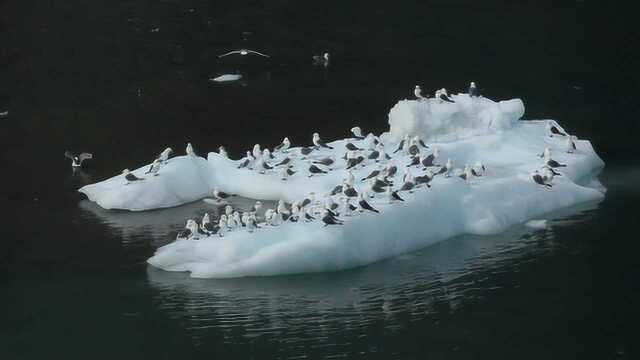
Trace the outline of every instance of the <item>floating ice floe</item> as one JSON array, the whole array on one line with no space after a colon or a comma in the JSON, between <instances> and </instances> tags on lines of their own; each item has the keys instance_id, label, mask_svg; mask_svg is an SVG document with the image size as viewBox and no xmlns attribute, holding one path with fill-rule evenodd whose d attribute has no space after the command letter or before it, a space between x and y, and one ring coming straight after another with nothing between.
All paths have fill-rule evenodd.
<instances>
[{"instance_id":1,"label":"floating ice floe","mask_svg":"<svg viewBox=\"0 0 640 360\"><path fill-rule=\"evenodd\" d=\"M549 120L519 121L525 108L519 99L502 102L460 94L451 96L455 103L441 103L433 99L400 101L391 111L389 117L390 131L378 137L384 146L375 145L378 140L373 134L360 139L350 138L326 142L331 148L318 148L305 155L312 148L291 147L284 152L273 151L274 159L252 160L248 167L238 168L244 160L231 160L216 153L209 153L207 159L195 156L180 156L172 158L159 170L158 175L145 177L146 165L131 172L145 180L126 185L121 175L79 189L91 200L108 209L144 210L173 206L209 197L213 189L260 200L278 200L300 204L304 198L311 199L310 209L316 221L282 222L277 226L263 224L250 233L242 228L224 232L224 237L200 235L197 239L179 240L158 249L148 261L153 266L170 271L188 271L194 277L226 277L261 276L291 273L331 271L355 267L411 251L460 234L496 234L515 224L521 224L555 210L604 198L604 189L595 177L604 165L587 140L575 140L576 150L572 153L566 152L566 140L548 133ZM348 158L363 156L364 160L352 169L355 190L375 196L365 200L381 213L352 211L347 216L341 208L335 209L343 225L324 226L320 215L327 203L342 202L343 194L329 195L333 188L348 179L346 153ZM401 188L407 168L413 178L436 173L429 184L398 193L405 201L390 202L387 194L374 192L371 180L361 180L376 170L383 170L396 165L398 172L387 178L395 191ZM539 154L548 147L554 160L567 166L555 170L561 175L544 177L552 187L541 186L532 180L531 173L545 165ZM429 148L419 147L420 165L407 167L412 161L407 146L397 152L400 142L407 137L415 145L414 136L424 140ZM317 162L329 157L335 160L331 165L321 166L327 174L310 173L308 160ZM437 147L439 154L425 171L421 162L434 153ZM449 177L440 171L449 158L453 164ZM368 159L374 150L382 150L387 155ZM466 164L468 176L466 180L460 178ZM287 158L291 159L287 165L274 166ZM261 167L265 160L273 170ZM290 176L282 174L285 169L292 170ZM357 199L349 202L359 208ZM475 168L480 161L485 169Z\"/></svg>"},{"instance_id":2,"label":"floating ice floe","mask_svg":"<svg viewBox=\"0 0 640 360\"><path fill-rule=\"evenodd\" d=\"M236 81L242 78L242 74L224 74L217 77L209 79L215 82L227 82Z\"/></svg>"}]
</instances>

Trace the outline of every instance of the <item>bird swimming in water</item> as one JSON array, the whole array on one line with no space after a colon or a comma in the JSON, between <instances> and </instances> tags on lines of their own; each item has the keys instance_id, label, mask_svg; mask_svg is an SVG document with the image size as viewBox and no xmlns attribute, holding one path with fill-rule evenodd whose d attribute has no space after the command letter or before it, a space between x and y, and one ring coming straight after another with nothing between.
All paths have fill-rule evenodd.
<instances>
[{"instance_id":1,"label":"bird swimming in water","mask_svg":"<svg viewBox=\"0 0 640 360\"><path fill-rule=\"evenodd\" d=\"M85 160L89 160L93 158L92 154L91 153L87 153L85 152L81 153L77 156L70 151L69 150L65 151L65 157L71 159L71 166L74 168L78 168L82 166L82 164Z\"/></svg>"},{"instance_id":2,"label":"bird swimming in water","mask_svg":"<svg viewBox=\"0 0 640 360\"><path fill-rule=\"evenodd\" d=\"M141 181L145 179L141 178L140 178L136 176L127 169L124 169L122 173L124 175L125 179L125 185L127 185L131 182Z\"/></svg>"}]
</instances>

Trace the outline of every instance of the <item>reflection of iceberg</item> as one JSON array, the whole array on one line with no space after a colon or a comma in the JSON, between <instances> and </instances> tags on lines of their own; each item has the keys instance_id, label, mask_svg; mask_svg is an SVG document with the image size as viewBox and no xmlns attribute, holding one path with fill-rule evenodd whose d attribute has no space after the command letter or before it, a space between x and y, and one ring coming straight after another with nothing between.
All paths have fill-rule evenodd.
<instances>
[{"instance_id":1,"label":"reflection of iceberg","mask_svg":"<svg viewBox=\"0 0 640 360\"><path fill-rule=\"evenodd\" d=\"M439 148L443 162L450 157L459 167L480 160L488 167L486 174L467 183L456 176L434 178L431 189L422 188L412 193L402 193L407 202L390 205L386 199L377 198L370 201L382 214L367 213L347 218L343 227L324 227L321 222L289 223L276 227L265 227L254 233L234 231L222 238L216 237L195 241L179 241L160 248L148 263L169 271L189 271L194 277L230 277L328 271L351 268L421 248L445 239L464 234L496 234L510 227L555 210L603 198L602 187L594 178L604 164L587 141L577 141L578 152L571 154L565 153L565 140L549 136L545 121L516 121L524 110L520 100L497 103L484 98L472 99L465 95L457 95L455 104L440 104L433 100L400 102L394 109L395 113L412 112L411 116L390 116L391 132L381 135L389 154L393 152L401 135L417 135L434 140L428 145ZM260 173L237 168L237 163L210 152L207 160L194 157L173 158L161 174L138 184L123 186L120 176L80 189L91 199L106 207L138 210L172 206L182 201L200 199L214 187L227 192L258 199L302 200L310 191L324 195L343 180L346 163L338 160L329 174L310 178L299 155L293 161L296 174L283 182L279 172ZM553 190L547 190L531 181L530 172L541 167L540 153L546 146L551 148L554 159L568 165L554 181ZM366 147L368 140L345 139L329 143L336 149L315 151L309 156L315 159L331 155L339 160L344 153L347 142L355 142L357 146ZM360 180L379 165L372 161L353 173ZM395 154L393 160L401 170L410 160L408 156ZM393 179L398 187L402 182L402 170ZM367 189L364 183L356 183L358 190ZM284 158L285 154L277 154L274 163ZM297 150L290 150L287 156L294 156ZM135 171L141 176L144 167ZM415 169L413 174L417 175L423 170Z\"/></svg>"}]
</instances>

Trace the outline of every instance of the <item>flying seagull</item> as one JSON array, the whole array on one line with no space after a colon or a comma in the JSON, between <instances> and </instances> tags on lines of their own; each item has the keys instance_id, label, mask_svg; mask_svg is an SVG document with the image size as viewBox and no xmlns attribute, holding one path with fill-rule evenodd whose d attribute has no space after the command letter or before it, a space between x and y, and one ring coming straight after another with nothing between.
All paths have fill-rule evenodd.
<instances>
[{"instance_id":1,"label":"flying seagull","mask_svg":"<svg viewBox=\"0 0 640 360\"><path fill-rule=\"evenodd\" d=\"M238 49L240 50L236 50L220 55L219 54L219 58L225 57L231 55L238 54L242 56L245 56L249 54L254 54L265 57L269 58L270 56L253 50L245 49Z\"/></svg>"}]
</instances>

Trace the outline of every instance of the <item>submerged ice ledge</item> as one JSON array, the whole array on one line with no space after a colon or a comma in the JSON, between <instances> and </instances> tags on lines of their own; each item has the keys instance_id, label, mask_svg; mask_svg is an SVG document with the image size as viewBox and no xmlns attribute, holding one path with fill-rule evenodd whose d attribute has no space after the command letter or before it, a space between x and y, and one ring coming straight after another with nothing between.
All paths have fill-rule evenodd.
<instances>
[{"instance_id":1,"label":"submerged ice ledge","mask_svg":"<svg viewBox=\"0 0 640 360\"><path fill-rule=\"evenodd\" d=\"M331 271L359 266L423 247L460 234L490 234L500 232L513 225L537 218L550 211L602 198L604 190L595 177L604 164L586 139L576 141L577 150L569 155L564 137L550 137L546 121L517 121L525 110L520 99L497 103L485 98L471 98L463 94L452 96L457 103L439 103L434 100L399 102L390 113L390 132L382 135L386 151L391 154L404 134L419 135L426 140L431 149L422 151L430 154L435 146L440 152L439 165L451 158L457 169L452 177L435 176L431 186L400 194L407 201L390 204L384 196L369 200L381 213L359 213L343 218L345 225L324 227L322 221L287 223L278 226L264 226L252 233L242 230L230 232L223 236L202 237L198 240L180 240L160 248L148 261L152 266L171 271L189 271L193 277L226 277L259 276L306 272ZM345 178L345 162L338 160L328 174L309 178L297 149L289 149L288 154L276 153L275 164L286 156L293 156L296 174L283 182L279 171L263 173L237 168L238 162L210 152L207 160L192 155L172 158L157 176L145 178L144 182L124 186L122 175L81 189L89 198L105 208L140 210L173 206L204 198L215 186L223 191L257 199L300 201L310 193L325 194ZM548 146L554 159L567 165L553 180L553 188L548 190L532 181L530 171L541 168L542 160L538 155ZM367 140L344 139L329 143L336 149L315 151L308 157L317 159L332 155L337 159L341 158L348 142L364 148ZM457 176L463 164L474 164L479 159L487 168L485 175L466 182ZM379 165L371 161L353 172L358 181ZM400 152L391 159L399 169L404 169L410 158ZM394 190L402 185L402 170L394 178ZM147 165L133 172L142 177ZM367 187L364 183L356 182L358 191ZM423 172L413 170L415 176Z\"/></svg>"}]
</instances>

